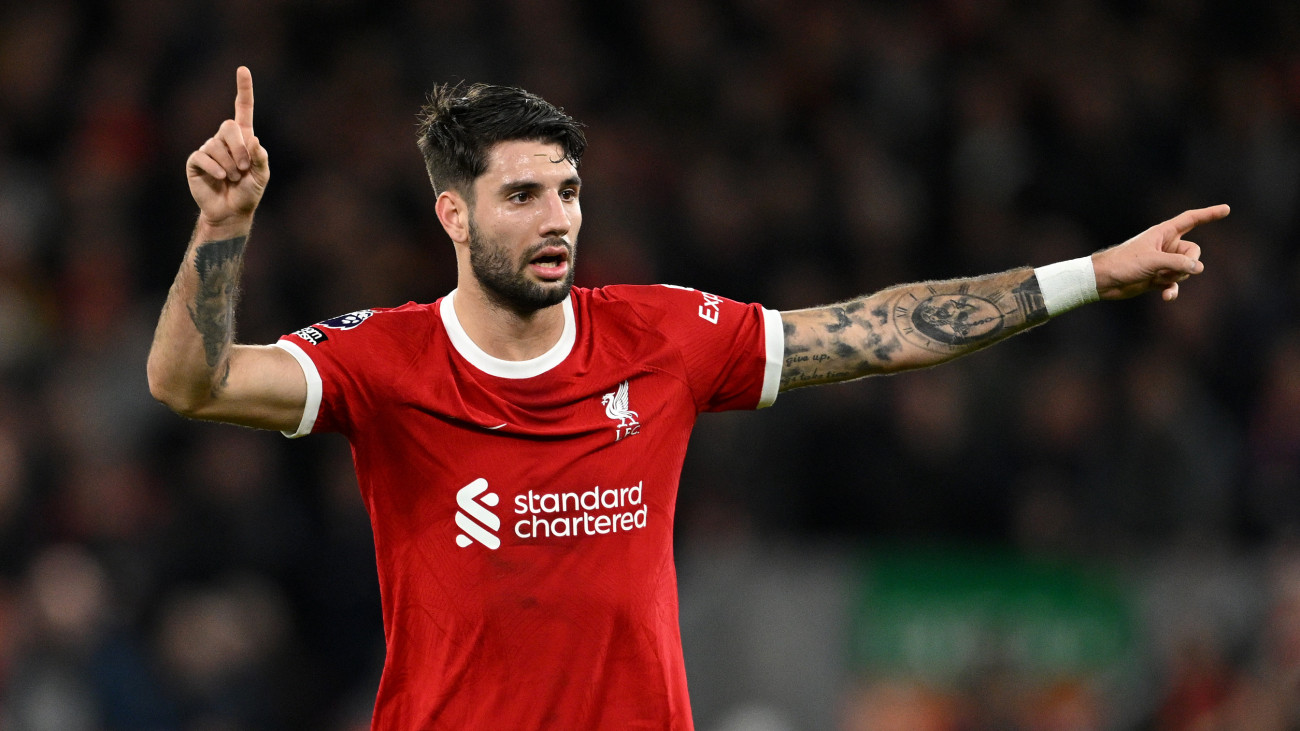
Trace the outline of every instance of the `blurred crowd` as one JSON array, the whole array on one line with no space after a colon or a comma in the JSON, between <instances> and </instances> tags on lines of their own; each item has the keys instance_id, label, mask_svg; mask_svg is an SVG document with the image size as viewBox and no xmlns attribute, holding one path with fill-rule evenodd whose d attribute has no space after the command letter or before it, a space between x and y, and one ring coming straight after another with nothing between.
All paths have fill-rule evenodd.
<instances>
[{"instance_id":1,"label":"blurred crowd","mask_svg":"<svg viewBox=\"0 0 1300 731\"><path fill-rule=\"evenodd\" d=\"M344 0L48 0L0 6L0 729L353 729L366 727L383 651L371 539L344 441L327 435L300 439L181 420L150 399L143 369L152 329L197 214L184 182L184 159L232 113L235 66L252 68L257 98L255 129L271 155L272 179L250 243L238 316L240 340L255 343L358 308L434 300L454 287L454 264L414 141L415 114L432 83L462 79L524 86L587 123L579 284L671 282L782 310L822 304L905 281L954 277L1084 256L1190 207L1229 202L1233 216L1195 233L1207 267L1171 306L1155 297L1085 308L990 350L938 369L783 395L770 411L705 416L694 438L679 496L679 555L698 563L781 544L795 551L861 551L882 543L998 544L1035 556L1119 567L1158 608L1153 585L1239 587L1220 601L1173 604L1164 634L1125 721L1151 730L1300 728L1300 543L1300 259L1293 235L1300 198L1300 5L1280 0L855 1L851 0L503 0L367 3ZM863 729L1086 729L1118 724L1110 696L1057 695L1058 705L993 704L995 676L932 704L921 687L845 666L829 718L843 731ZM745 708L698 719L702 729L826 728ZM686 632L697 707L711 709L709 666ZM707 603L711 586L683 576L684 610Z\"/></svg>"}]
</instances>

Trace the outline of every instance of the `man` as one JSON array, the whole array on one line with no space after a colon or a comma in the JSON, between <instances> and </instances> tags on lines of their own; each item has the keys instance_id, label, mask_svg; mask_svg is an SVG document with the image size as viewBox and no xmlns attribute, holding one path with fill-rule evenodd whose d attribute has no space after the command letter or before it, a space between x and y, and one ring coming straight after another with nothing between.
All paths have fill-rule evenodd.
<instances>
[{"instance_id":1,"label":"man","mask_svg":"<svg viewBox=\"0 0 1300 731\"><path fill-rule=\"evenodd\" d=\"M301 434L338 430L351 440L358 479L374 530L388 656L373 717L376 729L692 728L679 633L671 538L675 498L689 432L700 411L765 407L783 390L929 366L972 352L1088 301L1128 297L1154 289L1173 301L1183 280L1202 270L1199 247L1181 237L1196 226L1228 215L1227 206L1188 211L1092 257L976 278L898 286L842 304L781 313L696 291L664 286L572 287L576 247L581 222L579 164L586 144L579 125L557 108L521 90L479 85L435 88L423 113L419 142L436 196L435 210L456 251L458 287L437 302L355 312L296 331L270 347L233 344L234 295L253 215L269 179L269 156L254 134L252 74L238 69L235 114L187 160L189 186L200 211L193 238L162 312L148 364L152 394L182 415Z\"/></svg>"}]
</instances>

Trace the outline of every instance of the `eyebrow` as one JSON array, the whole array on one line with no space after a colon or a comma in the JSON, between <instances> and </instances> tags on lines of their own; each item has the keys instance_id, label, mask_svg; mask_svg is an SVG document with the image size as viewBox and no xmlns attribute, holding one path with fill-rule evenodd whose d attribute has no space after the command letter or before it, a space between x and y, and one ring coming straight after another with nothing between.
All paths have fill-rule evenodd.
<instances>
[{"instance_id":1,"label":"eyebrow","mask_svg":"<svg viewBox=\"0 0 1300 731\"><path fill-rule=\"evenodd\" d=\"M498 192L502 194L512 194L517 192L526 191L535 193L542 190L545 186L541 182L535 181L518 181L516 182L507 182L499 187ZM559 188L581 187L582 182L580 177L575 174L561 181Z\"/></svg>"}]
</instances>

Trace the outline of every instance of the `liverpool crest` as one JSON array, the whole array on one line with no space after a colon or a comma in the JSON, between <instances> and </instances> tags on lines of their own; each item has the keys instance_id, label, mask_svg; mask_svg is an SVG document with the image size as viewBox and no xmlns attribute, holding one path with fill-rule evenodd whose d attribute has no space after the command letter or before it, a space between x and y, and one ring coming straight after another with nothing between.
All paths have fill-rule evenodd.
<instances>
[{"instance_id":1,"label":"liverpool crest","mask_svg":"<svg viewBox=\"0 0 1300 731\"><path fill-rule=\"evenodd\" d=\"M630 408L629 391L629 381L623 381L614 392L604 394L601 399L605 407L606 416L618 422L615 427L616 433L616 441L638 433L640 426L637 413Z\"/></svg>"}]
</instances>

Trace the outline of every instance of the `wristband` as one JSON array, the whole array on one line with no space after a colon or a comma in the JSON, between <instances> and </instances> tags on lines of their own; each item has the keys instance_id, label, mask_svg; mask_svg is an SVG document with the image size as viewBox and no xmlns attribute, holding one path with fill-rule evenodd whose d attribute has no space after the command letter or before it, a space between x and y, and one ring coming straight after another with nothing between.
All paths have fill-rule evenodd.
<instances>
[{"instance_id":1,"label":"wristband","mask_svg":"<svg viewBox=\"0 0 1300 731\"><path fill-rule=\"evenodd\" d=\"M1094 269L1091 255L1035 268L1034 272L1049 316L1056 316L1079 306L1099 300Z\"/></svg>"}]
</instances>

